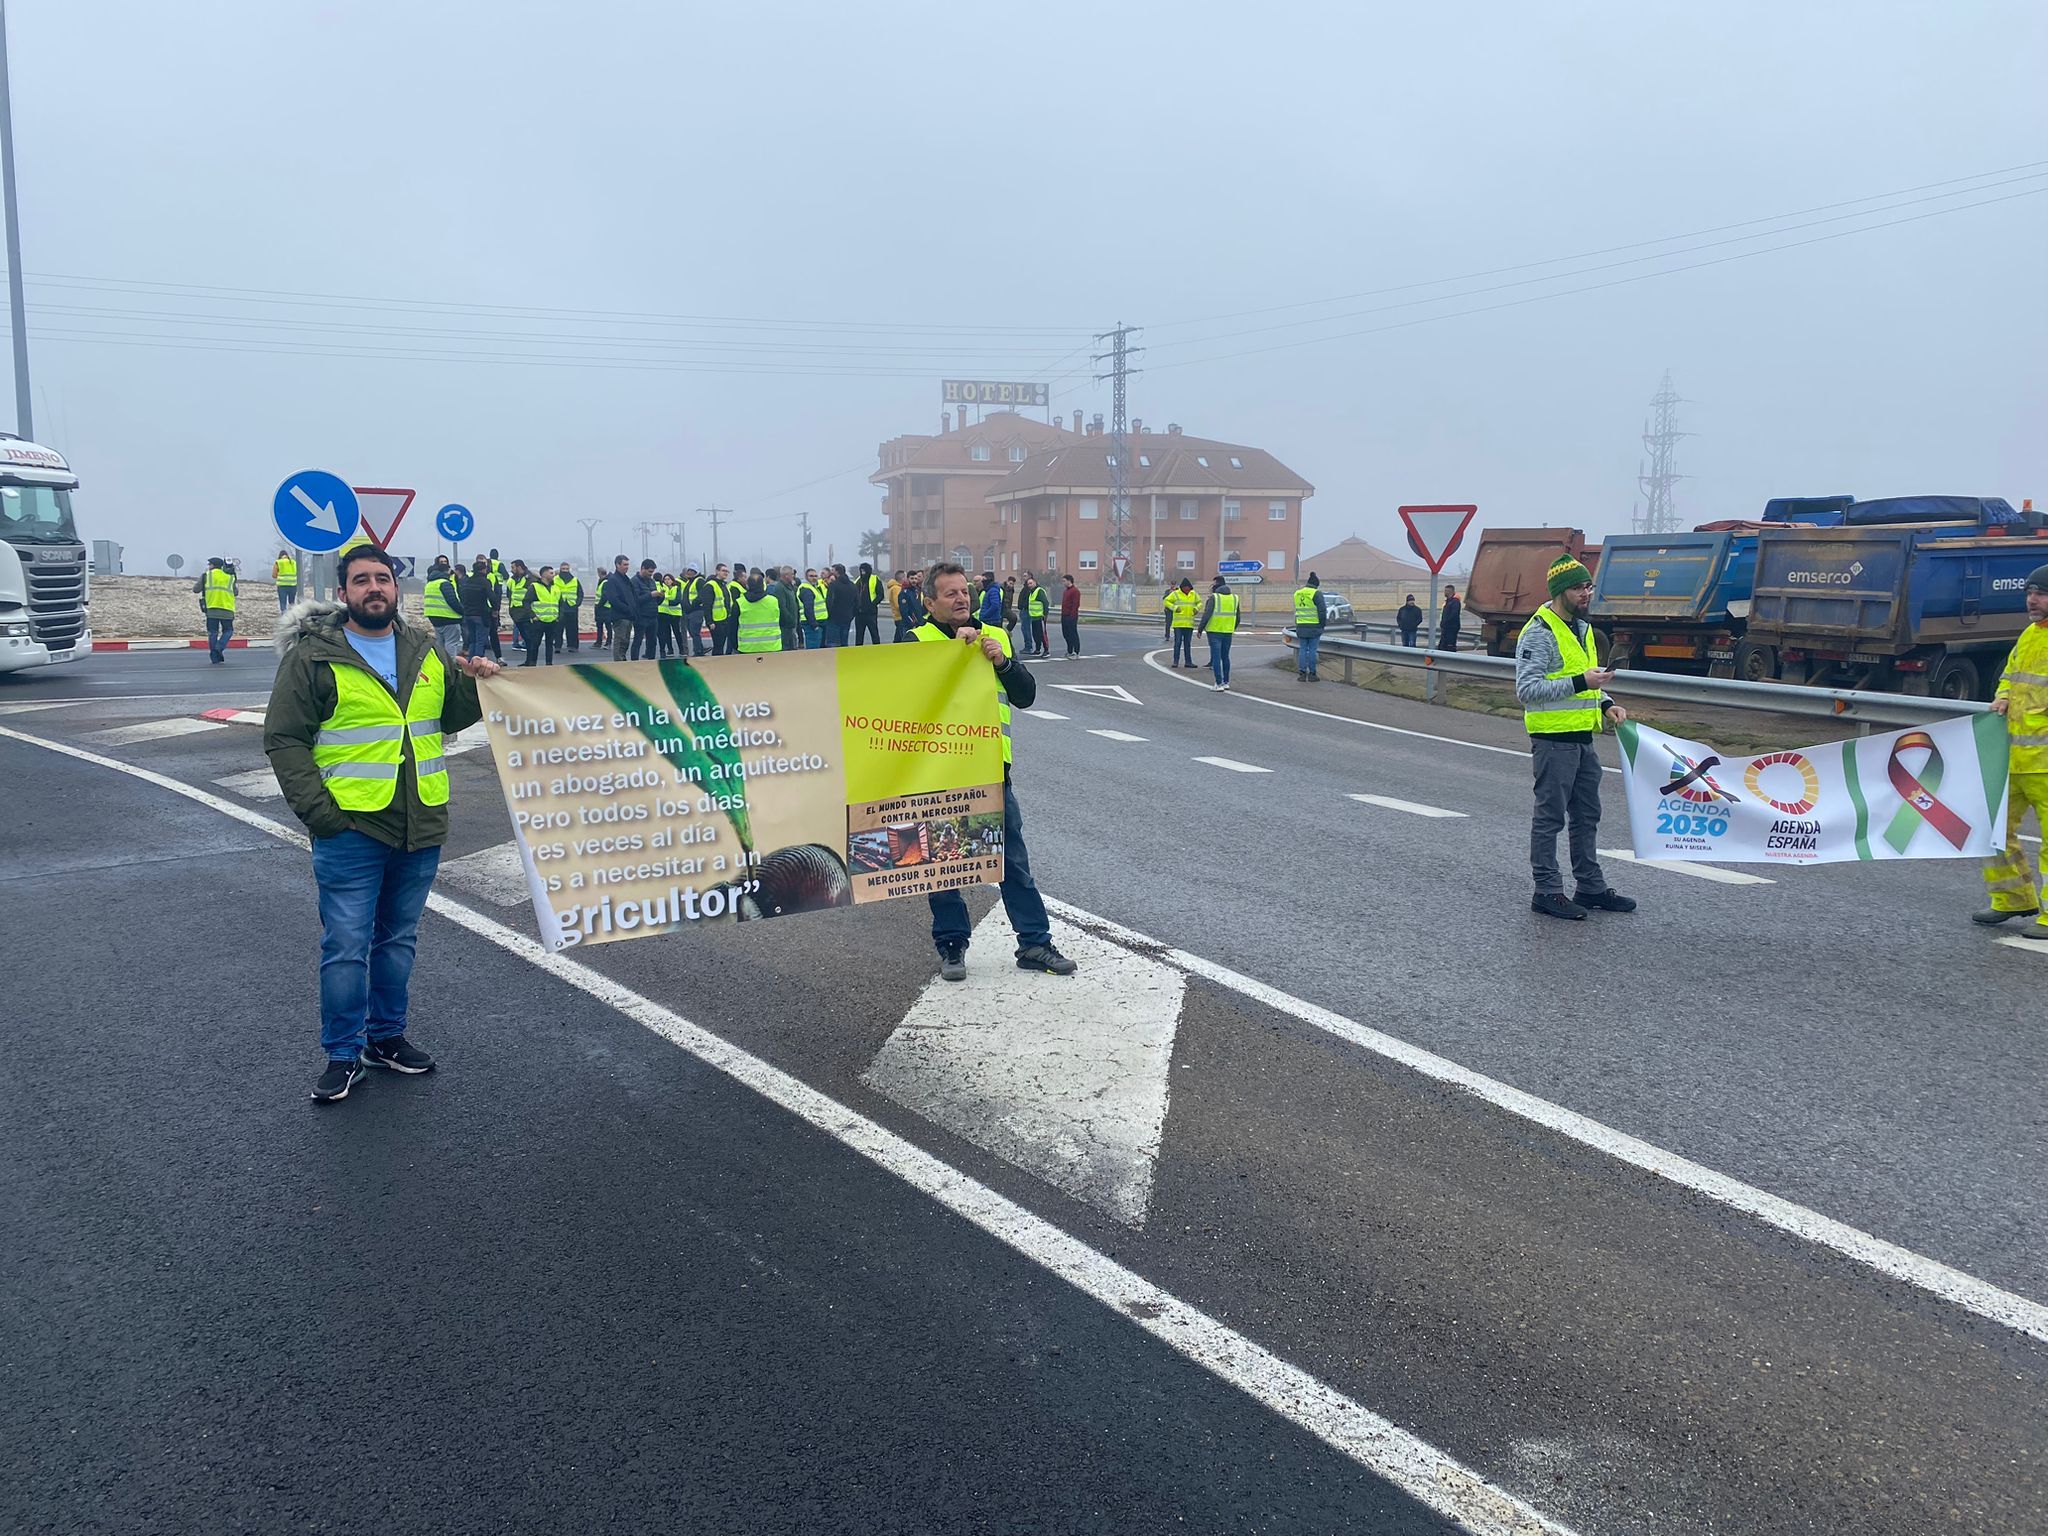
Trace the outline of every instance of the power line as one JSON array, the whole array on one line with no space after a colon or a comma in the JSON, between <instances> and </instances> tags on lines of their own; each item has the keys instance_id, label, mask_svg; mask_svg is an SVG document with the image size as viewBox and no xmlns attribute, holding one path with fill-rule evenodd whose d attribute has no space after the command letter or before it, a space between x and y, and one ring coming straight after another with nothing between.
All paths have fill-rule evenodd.
<instances>
[{"instance_id":1,"label":"power line","mask_svg":"<svg viewBox=\"0 0 2048 1536\"><path fill-rule=\"evenodd\" d=\"M1621 244L1559 257L1529 261L1452 276L1344 294L1155 324L1152 329L1169 329L1289 310L1448 284L1566 263L1744 228L1899 197L1918 192L2048 167L2048 160L2036 161L1831 203L1689 231L1667 237ZM1969 195L1962 191L1951 195ZM1768 238L1769 232L1756 238Z\"/></svg>"}]
</instances>

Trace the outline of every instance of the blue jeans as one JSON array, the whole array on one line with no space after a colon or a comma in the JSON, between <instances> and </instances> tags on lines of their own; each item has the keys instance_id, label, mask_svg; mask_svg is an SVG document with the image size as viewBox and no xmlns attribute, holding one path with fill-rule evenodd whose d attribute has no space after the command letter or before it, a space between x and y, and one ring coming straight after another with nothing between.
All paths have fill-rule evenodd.
<instances>
[{"instance_id":1,"label":"blue jeans","mask_svg":"<svg viewBox=\"0 0 2048 1536\"><path fill-rule=\"evenodd\" d=\"M465 615L462 620L462 651L472 658L484 656L490 650L492 625L489 617Z\"/></svg>"},{"instance_id":2,"label":"blue jeans","mask_svg":"<svg viewBox=\"0 0 2048 1536\"><path fill-rule=\"evenodd\" d=\"M817 623L803 625L805 649L817 650L825 647L825 625Z\"/></svg>"},{"instance_id":3,"label":"blue jeans","mask_svg":"<svg viewBox=\"0 0 2048 1536\"><path fill-rule=\"evenodd\" d=\"M297 587L281 585L277 588L279 611L282 612L292 606L297 597Z\"/></svg>"},{"instance_id":4,"label":"blue jeans","mask_svg":"<svg viewBox=\"0 0 2048 1536\"><path fill-rule=\"evenodd\" d=\"M1193 667L1192 650L1192 642L1194 631L1190 628L1175 627L1172 631L1173 650L1172 664L1178 666L1184 662L1189 668Z\"/></svg>"},{"instance_id":5,"label":"blue jeans","mask_svg":"<svg viewBox=\"0 0 2048 1536\"><path fill-rule=\"evenodd\" d=\"M1230 680L1231 671L1230 664L1231 646L1235 633L1217 633L1211 632L1208 636L1210 648L1210 666L1214 680L1219 686L1227 684Z\"/></svg>"},{"instance_id":6,"label":"blue jeans","mask_svg":"<svg viewBox=\"0 0 2048 1536\"><path fill-rule=\"evenodd\" d=\"M1019 949L1051 943L1048 912L1030 871L1028 855L1023 836L1021 808L1010 784L1004 783L1004 876L998 889ZM966 945L970 938L969 915L962 895L957 890L934 893L927 898L932 912L932 938L941 952L950 944Z\"/></svg>"},{"instance_id":7,"label":"blue jeans","mask_svg":"<svg viewBox=\"0 0 2048 1536\"><path fill-rule=\"evenodd\" d=\"M233 634L234 616L233 611L211 610L205 614L209 654L216 659L221 658Z\"/></svg>"},{"instance_id":8,"label":"blue jeans","mask_svg":"<svg viewBox=\"0 0 2048 1536\"><path fill-rule=\"evenodd\" d=\"M333 837L312 839L312 861L318 889L322 928L320 969L321 1045L329 1060L352 1060L359 1056L366 1039L385 1040L405 1032L409 980L414 964L418 923L441 856L439 846L408 853L393 849L362 832L352 830Z\"/></svg>"},{"instance_id":9,"label":"blue jeans","mask_svg":"<svg viewBox=\"0 0 2048 1536\"><path fill-rule=\"evenodd\" d=\"M1322 636L1320 628L1312 629L1297 629L1297 672L1314 673L1317 669L1319 647Z\"/></svg>"}]
</instances>

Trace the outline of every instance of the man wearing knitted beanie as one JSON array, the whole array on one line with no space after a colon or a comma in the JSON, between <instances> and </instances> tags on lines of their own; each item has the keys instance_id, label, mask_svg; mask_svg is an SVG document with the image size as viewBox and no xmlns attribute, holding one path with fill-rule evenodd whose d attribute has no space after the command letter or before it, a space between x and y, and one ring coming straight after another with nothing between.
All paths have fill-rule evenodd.
<instances>
[{"instance_id":1,"label":"man wearing knitted beanie","mask_svg":"<svg viewBox=\"0 0 2048 1536\"><path fill-rule=\"evenodd\" d=\"M2021 828L2028 809L2033 808L2039 829L2048 836L2048 564L2037 568L2025 579L2024 598L2029 624L2016 641L1998 685L1992 711L2004 717L2009 735L2008 821L2005 849L1988 860L1983 874L1991 896L1991 909L1974 915L1977 922L1991 927L2019 919L2019 934L2048 945L2048 912L2042 905L2042 891L2048 888L2048 844L2031 860L2021 841Z\"/></svg>"},{"instance_id":2,"label":"man wearing knitted beanie","mask_svg":"<svg viewBox=\"0 0 2048 1536\"><path fill-rule=\"evenodd\" d=\"M1626 712L1602 691L1614 674L1599 667L1587 615L1592 595L1592 576L1581 562L1567 553L1549 567L1546 583L1550 598L1523 627L1517 646L1516 691L1532 741L1534 804L1530 856L1535 888L1531 911L1560 919L1583 920L1590 910L1632 912L1637 903L1609 888L1596 855L1603 770L1593 740L1605 725L1619 725ZM1568 899L1557 860L1557 834L1567 829L1576 894Z\"/></svg>"}]
</instances>

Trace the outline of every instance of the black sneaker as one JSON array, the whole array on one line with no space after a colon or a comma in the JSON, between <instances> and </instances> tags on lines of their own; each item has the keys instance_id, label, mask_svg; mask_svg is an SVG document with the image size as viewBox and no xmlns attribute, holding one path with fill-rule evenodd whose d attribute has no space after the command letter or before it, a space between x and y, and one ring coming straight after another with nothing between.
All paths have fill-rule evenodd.
<instances>
[{"instance_id":1,"label":"black sneaker","mask_svg":"<svg viewBox=\"0 0 2048 1536\"><path fill-rule=\"evenodd\" d=\"M1575 893L1573 900L1578 906L1590 910L1599 910L1613 912L1630 912L1636 910L1637 902L1610 889L1596 893Z\"/></svg>"},{"instance_id":2,"label":"black sneaker","mask_svg":"<svg viewBox=\"0 0 2048 1536\"><path fill-rule=\"evenodd\" d=\"M1532 897L1531 910L1536 913L1566 920L1584 920L1587 915L1585 908L1566 898L1562 893L1538 894Z\"/></svg>"},{"instance_id":3,"label":"black sneaker","mask_svg":"<svg viewBox=\"0 0 2048 1536\"><path fill-rule=\"evenodd\" d=\"M358 1060L330 1060L310 1094L312 1101L318 1103L338 1102L346 1098L351 1088L365 1076L364 1068Z\"/></svg>"},{"instance_id":4,"label":"black sneaker","mask_svg":"<svg viewBox=\"0 0 2048 1536\"><path fill-rule=\"evenodd\" d=\"M408 1074L423 1074L434 1070L435 1062L428 1054L408 1042L402 1034L382 1040L370 1040L367 1044L362 1059L365 1064Z\"/></svg>"},{"instance_id":5,"label":"black sneaker","mask_svg":"<svg viewBox=\"0 0 2048 1536\"><path fill-rule=\"evenodd\" d=\"M950 982L960 982L966 979L965 955L967 945L955 943L942 946L940 950L941 964L941 978Z\"/></svg>"},{"instance_id":6,"label":"black sneaker","mask_svg":"<svg viewBox=\"0 0 2048 1536\"><path fill-rule=\"evenodd\" d=\"M1018 950L1016 958L1018 969L1040 971L1057 975L1071 975L1077 968L1075 962L1066 957L1051 944L1047 943L1028 947Z\"/></svg>"},{"instance_id":7,"label":"black sneaker","mask_svg":"<svg viewBox=\"0 0 2048 1536\"><path fill-rule=\"evenodd\" d=\"M2039 915L2038 909L2003 911L1993 909L1972 914L1972 922L1987 926L1996 926L2015 919L2036 919Z\"/></svg>"}]
</instances>

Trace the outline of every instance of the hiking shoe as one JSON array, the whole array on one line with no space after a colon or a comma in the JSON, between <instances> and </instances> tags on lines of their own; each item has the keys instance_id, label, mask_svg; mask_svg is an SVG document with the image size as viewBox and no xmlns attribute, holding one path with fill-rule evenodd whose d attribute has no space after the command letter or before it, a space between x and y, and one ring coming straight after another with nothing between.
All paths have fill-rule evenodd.
<instances>
[{"instance_id":1,"label":"hiking shoe","mask_svg":"<svg viewBox=\"0 0 2048 1536\"><path fill-rule=\"evenodd\" d=\"M1536 913L1566 920L1583 920L1587 915L1585 908L1567 898L1561 893L1539 894L1532 897L1531 910Z\"/></svg>"},{"instance_id":2,"label":"hiking shoe","mask_svg":"<svg viewBox=\"0 0 2048 1536\"><path fill-rule=\"evenodd\" d=\"M955 943L940 947L941 966L940 977L950 982L960 982L966 979L965 957L967 945Z\"/></svg>"},{"instance_id":3,"label":"hiking shoe","mask_svg":"<svg viewBox=\"0 0 2048 1536\"><path fill-rule=\"evenodd\" d=\"M1616 912L1630 912L1636 910L1637 902L1610 889L1596 893L1574 893L1573 902L1583 909Z\"/></svg>"},{"instance_id":4,"label":"hiking shoe","mask_svg":"<svg viewBox=\"0 0 2048 1536\"><path fill-rule=\"evenodd\" d=\"M1070 975L1077 969L1076 963L1064 955L1050 943L1023 948L1017 951L1016 960L1018 969L1040 971L1057 975Z\"/></svg>"},{"instance_id":5,"label":"hiking shoe","mask_svg":"<svg viewBox=\"0 0 2048 1536\"><path fill-rule=\"evenodd\" d=\"M1297 679L1306 681L1308 674L1304 669L1297 672Z\"/></svg>"},{"instance_id":6,"label":"hiking shoe","mask_svg":"<svg viewBox=\"0 0 2048 1536\"><path fill-rule=\"evenodd\" d=\"M2004 911L1994 910L1972 913L1972 922L1987 926L1996 926L2014 919L2036 919L2039 915L2038 909Z\"/></svg>"},{"instance_id":7,"label":"hiking shoe","mask_svg":"<svg viewBox=\"0 0 2048 1536\"><path fill-rule=\"evenodd\" d=\"M330 1060L310 1094L311 1100L316 1103L338 1102L346 1098L351 1088L364 1077L365 1071L358 1060Z\"/></svg>"},{"instance_id":8,"label":"hiking shoe","mask_svg":"<svg viewBox=\"0 0 2048 1536\"><path fill-rule=\"evenodd\" d=\"M402 1034L382 1040L371 1040L367 1043L362 1060L367 1065L409 1074L421 1074L434 1070L435 1062L427 1053L408 1042Z\"/></svg>"}]
</instances>

